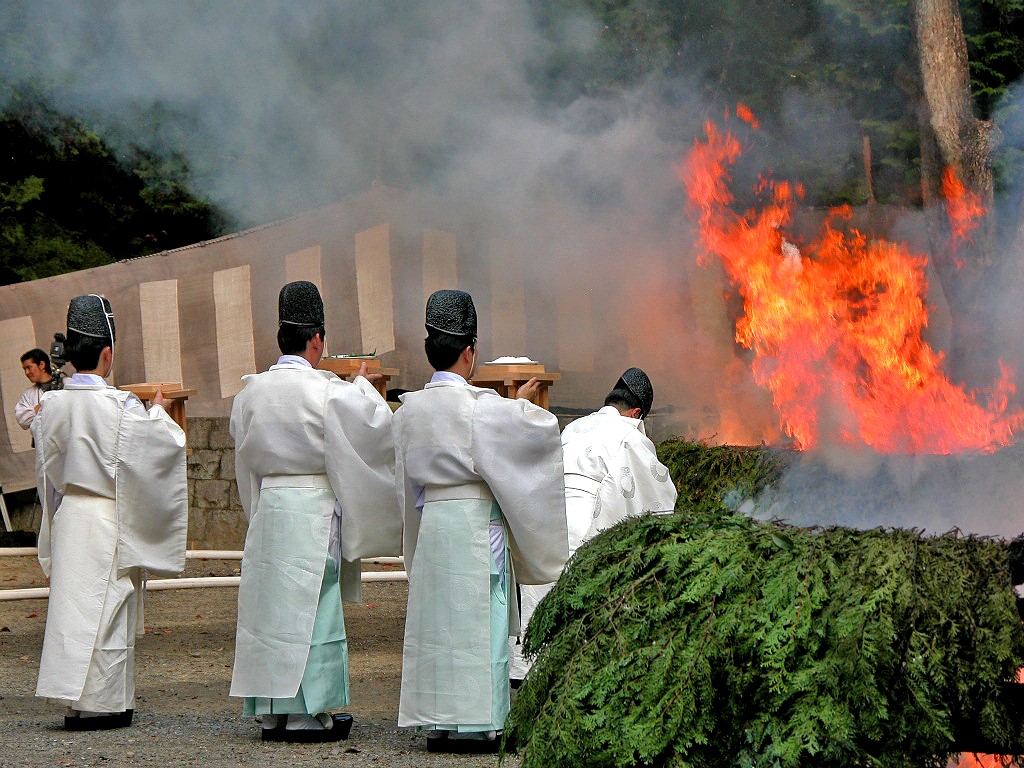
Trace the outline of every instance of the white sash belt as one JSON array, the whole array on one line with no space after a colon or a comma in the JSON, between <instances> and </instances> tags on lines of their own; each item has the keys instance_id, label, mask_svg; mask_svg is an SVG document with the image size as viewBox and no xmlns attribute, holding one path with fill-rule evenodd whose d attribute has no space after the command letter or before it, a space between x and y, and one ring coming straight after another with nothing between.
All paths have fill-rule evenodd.
<instances>
[{"instance_id":1,"label":"white sash belt","mask_svg":"<svg viewBox=\"0 0 1024 768\"><path fill-rule=\"evenodd\" d=\"M573 473L566 473L564 476L564 485L566 489L578 490L594 496L598 494L601 482L584 475Z\"/></svg>"},{"instance_id":2,"label":"white sash belt","mask_svg":"<svg viewBox=\"0 0 1024 768\"><path fill-rule=\"evenodd\" d=\"M326 474L318 474L314 475L272 475L263 477L261 483L261 488L313 488L318 489L331 490L331 486Z\"/></svg>"},{"instance_id":3,"label":"white sash belt","mask_svg":"<svg viewBox=\"0 0 1024 768\"><path fill-rule=\"evenodd\" d=\"M488 486L484 483L468 483L454 486L427 486L424 490L424 502L431 502L451 500L472 499L494 500L494 496Z\"/></svg>"}]
</instances>

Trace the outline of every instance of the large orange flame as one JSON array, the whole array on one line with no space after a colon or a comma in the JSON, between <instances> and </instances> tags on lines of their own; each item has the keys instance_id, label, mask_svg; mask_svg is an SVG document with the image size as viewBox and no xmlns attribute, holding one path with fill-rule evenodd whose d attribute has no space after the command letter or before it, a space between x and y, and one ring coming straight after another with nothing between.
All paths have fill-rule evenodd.
<instances>
[{"instance_id":1,"label":"large orange flame","mask_svg":"<svg viewBox=\"0 0 1024 768\"><path fill-rule=\"evenodd\" d=\"M729 168L742 154L739 140L710 122L705 135L676 168L699 224L702 259L717 257L744 300L744 315L736 327L736 341L754 352L753 378L772 394L784 431L799 449L811 448L823 439L865 445L882 452L939 453L994 449L1012 441L1013 431L1024 419L1019 409L1008 412L1008 398L1015 392L1012 372L1003 366L985 404L944 376L942 355L921 338L928 321L926 257L911 253L904 244L868 239L856 229L838 229L852 215L849 208L832 209L815 240L800 249L785 238L794 203L804 195L801 186L762 179L760 191L767 201L742 215L732 211ZM949 205L951 220L965 225L958 236L965 239L979 216L976 209ZM754 128L757 124L749 110L741 107L736 113ZM960 193L956 202L977 202Z\"/></svg>"}]
</instances>

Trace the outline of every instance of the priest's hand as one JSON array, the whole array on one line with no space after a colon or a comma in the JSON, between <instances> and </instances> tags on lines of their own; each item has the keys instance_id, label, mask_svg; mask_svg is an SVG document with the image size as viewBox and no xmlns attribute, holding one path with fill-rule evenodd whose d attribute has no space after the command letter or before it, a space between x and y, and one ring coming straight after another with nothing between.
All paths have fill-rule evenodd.
<instances>
[{"instance_id":1,"label":"priest's hand","mask_svg":"<svg viewBox=\"0 0 1024 768\"><path fill-rule=\"evenodd\" d=\"M370 382L375 383L383 378L382 374L376 373L370 375L367 371L368 369L367 364L364 360L360 365L360 367L357 376L362 376Z\"/></svg>"},{"instance_id":2,"label":"priest's hand","mask_svg":"<svg viewBox=\"0 0 1024 768\"><path fill-rule=\"evenodd\" d=\"M150 401L151 406L160 406L166 410L167 406L171 401L163 395L162 388L158 387Z\"/></svg>"},{"instance_id":3,"label":"priest's hand","mask_svg":"<svg viewBox=\"0 0 1024 768\"><path fill-rule=\"evenodd\" d=\"M536 404L539 393L541 388L541 384L535 376L518 388L516 399L525 399Z\"/></svg>"}]
</instances>

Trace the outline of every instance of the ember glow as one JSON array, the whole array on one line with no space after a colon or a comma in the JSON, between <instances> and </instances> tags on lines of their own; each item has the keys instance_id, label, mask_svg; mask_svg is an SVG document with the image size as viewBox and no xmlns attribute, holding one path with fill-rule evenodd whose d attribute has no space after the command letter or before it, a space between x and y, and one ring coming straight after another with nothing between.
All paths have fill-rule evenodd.
<instances>
[{"instance_id":1,"label":"ember glow","mask_svg":"<svg viewBox=\"0 0 1024 768\"><path fill-rule=\"evenodd\" d=\"M1012 371L1002 366L999 377L983 400L951 382L943 372L943 356L921 338L928 321L926 258L893 241L871 240L855 229L841 227L852 216L849 208L832 209L814 241L798 246L785 235L795 203L804 196L800 185L763 179L758 190L763 202L743 214L734 212L729 170L741 154L741 144L733 134L708 123L705 135L676 167L700 230L701 259L718 258L744 301L744 315L736 327L736 342L755 352L752 368L755 381L771 393L784 431L799 449L810 449L824 440L869 447L883 453L946 454L972 450L992 451L1013 441L1013 432L1024 420L1021 410L1008 411L1008 399L1015 391ZM949 219L960 226L951 247L967 239L983 212L951 175ZM740 108L736 114L755 129L757 123L749 110Z\"/></svg>"}]
</instances>

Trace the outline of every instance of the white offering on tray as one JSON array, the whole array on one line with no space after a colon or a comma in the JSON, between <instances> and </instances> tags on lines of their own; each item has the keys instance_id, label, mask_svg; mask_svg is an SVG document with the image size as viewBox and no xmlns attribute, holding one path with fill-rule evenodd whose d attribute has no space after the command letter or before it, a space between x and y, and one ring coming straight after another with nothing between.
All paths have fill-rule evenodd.
<instances>
[{"instance_id":1,"label":"white offering on tray","mask_svg":"<svg viewBox=\"0 0 1024 768\"><path fill-rule=\"evenodd\" d=\"M527 357L502 356L490 361L483 363L486 365L496 364L507 365L536 365L538 362Z\"/></svg>"}]
</instances>

